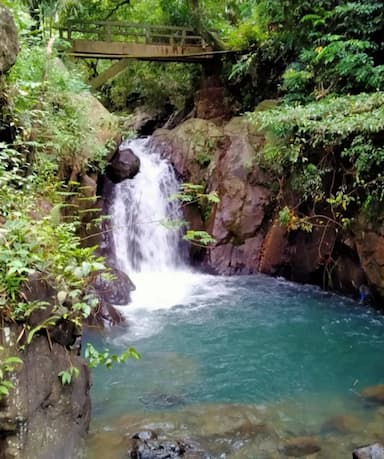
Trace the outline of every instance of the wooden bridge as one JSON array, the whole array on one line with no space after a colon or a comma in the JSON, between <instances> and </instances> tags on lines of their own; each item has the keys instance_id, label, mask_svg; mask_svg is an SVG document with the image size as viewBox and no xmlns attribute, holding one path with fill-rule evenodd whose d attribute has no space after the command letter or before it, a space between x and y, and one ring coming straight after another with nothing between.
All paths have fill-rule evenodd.
<instances>
[{"instance_id":1,"label":"wooden bridge","mask_svg":"<svg viewBox=\"0 0 384 459\"><path fill-rule=\"evenodd\" d=\"M76 58L91 58L119 60L90 83L93 88L97 88L116 75L126 67L131 59L145 60L149 61L202 63L212 58L214 54L213 50L204 39L190 28L170 26L135 24L122 22L100 21L92 22L72 22L58 28L60 37L71 43L71 49L65 53Z\"/></svg>"}]
</instances>

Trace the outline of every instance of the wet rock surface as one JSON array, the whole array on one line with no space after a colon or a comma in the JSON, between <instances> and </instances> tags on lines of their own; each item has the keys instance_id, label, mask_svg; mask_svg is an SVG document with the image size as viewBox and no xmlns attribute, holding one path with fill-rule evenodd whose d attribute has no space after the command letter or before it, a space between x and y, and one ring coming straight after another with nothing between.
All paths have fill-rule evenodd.
<instances>
[{"instance_id":1,"label":"wet rock surface","mask_svg":"<svg viewBox=\"0 0 384 459\"><path fill-rule=\"evenodd\" d=\"M383 445L379 443L375 443L375 444L370 445L359 448L353 451L353 459L384 459L384 447Z\"/></svg>"},{"instance_id":2,"label":"wet rock surface","mask_svg":"<svg viewBox=\"0 0 384 459\"><path fill-rule=\"evenodd\" d=\"M125 324L125 319L121 312L116 309L113 305L106 303L101 303L95 307L92 311L91 315L86 319L86 323L88 326L106 328L118 325Z\"/></svg>"},{"instance_id":3,"label":"wet rock surface","mask_svg":"<svg viewBox=\"0 0 384 459\"><path fill-rule=\"evenodd\" d=\"M132 437L132 444L127 458L136 459L175 459L179 458L192 459L209 459L212 457L207 453L201 451L196 443L180 441L159 440L157 434L152 431L144 431L136 434Z\"/></svg>"},{"instance_id":4,"label":"wet rock surface","mask_svg":"<svg viewBox=\"0 0 384 459\"><path fill-rule=\"evenodd\" d=\"M140 166L140 160L134 153L130 148L120 148L116 153L112 159L110 164L106 167L106 173L109 179L114 183L119 183L124 180L128 179L132 179L139 172Z\"/></svg>"},{"instance_id":5,"label":"wet rock surface","mask_svg":"<svg viewBox=\"0 0 384 459\"><path fill-rule=\"evenodd\" d=\"M94 273L92 281L88 290L89 294L93 294L99 299L99 304L92 310L91 314L87 319L87 325L94 326L109 327L125 323L125 319L121 312L113 306L115 305L122 306L128 305L131 300L131 292L135 290L135 286L128 276L120 270L110 266L107 270Z\"/></svg>"},{"instance_id":6,"label":"wet rock surface","mask_svg":"<svg viewBox=\"0 0 384 459\"><path fill-rule=\"evenodd\" d=\"M112 267L107 270L102 272L96 272L93 278L92 286L95 290L99 298L103 302L122 306L128 304L131 300L131 292L135 290L135 286L127 274L116 268Z\"/></svg>"}]
</instances>

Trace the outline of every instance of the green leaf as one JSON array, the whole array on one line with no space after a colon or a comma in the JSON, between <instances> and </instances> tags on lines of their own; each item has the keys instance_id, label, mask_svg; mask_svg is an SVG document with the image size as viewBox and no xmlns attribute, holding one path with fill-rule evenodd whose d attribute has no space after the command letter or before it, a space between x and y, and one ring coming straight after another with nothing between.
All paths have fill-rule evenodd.
<instances>
[{"instance_id":1,"label":"green leaf","mask_svg":"<svg viewBox=\"0 0 384 459\"><path fill-rule=\"evenodd\" d=\"M12 364L22 364L23 362L21 358L17 357L9 357L5 359L5 362L7 365Z\"/></svg>"},{"instance_id":2,"label":"green leaf","mask_svg":"<svg viewBox=\"0 0 384 459\"><path fill-rule=\"evenodd\" d=\"M7 396L9 395L9 389L6 387L1 383L0 384L0 395Z\"/></svg>"},{"instance_id":3,"label":"green leaf","mask_svg":"<svg viewBox=\"0 0 384 459\"><path fill-rule=\"evenodd\" d=\"M129 348L129 353L131 357L137 360L140 360L141 359L141 355L136 351L137 350L133 348Z\"/></svg>"}]
</instances>

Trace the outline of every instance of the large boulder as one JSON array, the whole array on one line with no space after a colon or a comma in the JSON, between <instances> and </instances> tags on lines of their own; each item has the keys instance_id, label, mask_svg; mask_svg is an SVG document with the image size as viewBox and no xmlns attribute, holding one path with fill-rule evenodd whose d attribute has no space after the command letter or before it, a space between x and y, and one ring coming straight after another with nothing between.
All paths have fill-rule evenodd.
<instances>
[{"instance_id":1,"label":"large boulder","mask_svg":"<svg viewBox=\"0 0 384 459\"><path fill-rule=\"evenodd\" d=\"M17 31L16 26L12 17L9 11L4 7L0 5L0 73L3 73L10 69L16 61L17 56L19 49Z\"/></svg>"},{"instance_id":2,"label":"large boulder","mask_svg":"<svg viewBox=\"0 0 384 459\"><path fill-rule=\"evenodd\" d=\"M95 326L108 327L126 323L123 314L113 305L124 306L130 303L131 299L131 292L135 290L135 286L128 276L123 272L115 268L111 267L107 270L103 271L99 271L93 274L93 279L90 285L89 292L95 294L99 300L99 304L92 310L91 314L86 320L87 325Z\"/></svg>"},{"instance_id":3,"label":"large boulder","mask_svg":"<svg viewBox=\"0 0 384 459\"><path fill-rule=\"evenodd\" d=\"M135 290L135 286L127 274L116 268L109 268L108 270L95 273L93 279L92 286L95 290L101 302L123 306L128 304L131 300L131 292Z\"/></svg>"},{"instance_id":4,"label":"large boulder","mask_svg":"<svg viewBox=\"0 0 384 459\"><path fill-rule=\"evenodd\" d=\"M140 160L134 153L131 148L120 148L116 153L111 162L106 169L106 173L113 183L119 183L124 180L128 179L132 179L139 172L140 166Z\"/></svg>"},{"instance_id":5,"label":"large boulder","mask_svg":"<svg viewBox=\"0 0 384 459\"><path fill-rule=\"evenodd\" d=\"M223 128L224 135L227 140L226 148L218 153L215 159L215 167L212 174L210 187L217 190L220 200L210 217L209 224L209 229L216 240L216 246L210 249L208 256L209 265L217 272L224 274L232 274L236 273L249 274L258 271L263 243L265 235L265 227L268 222L268 210L271 198L270 183L270 177L259 168L255 161L255 151L263 145L263 138L247 120L238 117L231 120ZM231 256L223 255L229 251Z\"/></svg>"},{"instance_id":6,"label":"large boulder","mask_svg":"<svg viewBox=\"0 0 384 459\"><path fill-rule=\"evenodd\" d=\"M218 150L222 149L223 145L226 141L224 134L223 129L215 125L213 122L196 118L192 118L171 130L165 129L159 129L155 131L151 139L151 147L158 151L172 163L180 176L186 181L197 183L207 182L210 176L214 158Z\"/></svg>"}]
</instances>

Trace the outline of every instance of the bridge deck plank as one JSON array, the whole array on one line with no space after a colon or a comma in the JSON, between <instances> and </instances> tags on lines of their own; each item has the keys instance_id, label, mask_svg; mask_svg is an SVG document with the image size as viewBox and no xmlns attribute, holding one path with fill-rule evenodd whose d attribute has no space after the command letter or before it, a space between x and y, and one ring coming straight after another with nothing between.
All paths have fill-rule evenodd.
<instances>
[{"instance_id":1,"label":"bridge deck plank","mask_svg":"<svg viewBox=\"0 0 384 459\"><path fill-rule=\"evenodd\" d=\"M129 57L134 58L150 60L173 60L179 62L191 60L195 61L208 59L212 57L212 49L208 47L201 47L193 45L186 45L182 46L175 44L174 45L134 43L128 42L110 42L95 40L77 40L72 40L72 48L69 53L76 57L97 57L107 59L116 59Z\"/></svg>"}]
</instances>

